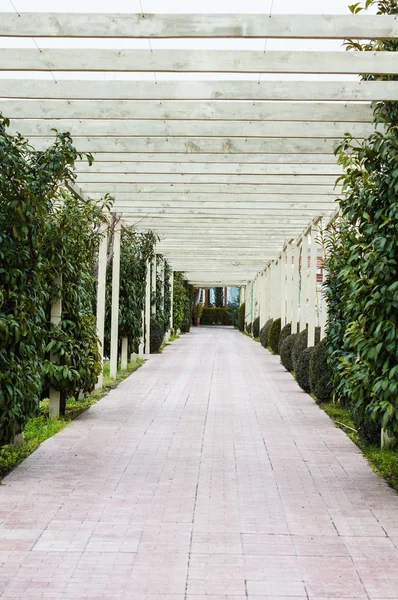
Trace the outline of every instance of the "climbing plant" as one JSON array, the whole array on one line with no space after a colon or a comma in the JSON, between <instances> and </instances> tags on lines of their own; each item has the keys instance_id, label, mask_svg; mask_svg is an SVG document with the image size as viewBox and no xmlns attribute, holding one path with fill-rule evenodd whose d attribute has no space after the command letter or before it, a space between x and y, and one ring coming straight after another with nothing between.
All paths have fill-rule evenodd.
<instances>
[{"instance_id":1,"label":"climbing plant","mask_svg":"<svg viewBox=\"0 0 398 600\"><path fill-rule=\"evenodd\" d=\"M181 329L183 332L189 331L192 320L193 288L185 279L183 272L175 272L174 275L173 304L173 326L175 330Z\"/></svg>"},{"instance_id":2,"label":"climbing plant","mask_svg":"<svg viewBox=\"0 0 398 600\"><path fill-rule=\"evenodd\" d=\"M121 232L120 267L119 310L119 347L123 336L128 338L129 353L137 352L142 334L142 312L145 306L145 290L146 284L147 262L153 260L155 247L158 237L152 231L146 232L138 232L131 226L123 226ZM112 265L113 249L111 244L108 255L108 261L106 291L105 343L105 355L109 356L110 348L111 316L112 286Z\"/></svg>"},{"instance_id":3,"label":"climbing plant","mask_svg":"<svg viewBox=\"0 0 398 600\"><path fill-rule=\"evenodd\" d=\"M328 255L326 262L328 274L326 285L329 308L328 339L330 339L329 355L335 392L338 398L347 400L359 422L371 419L391 434L398 432L398 102L379 102L374 104L375 132L362 142L347 134L335 151L339 163L345 171L340 180L343 185L341 198L339 198L340 216L326 240ZM379 50L397 52L398 40L372 41L365 44L349 39L345 44L349 50L366 51ZM398 14L397 0L372 1L366 0L365 9L376 4L379 14ZM365 75L366 80L398 80L396 76ZM358 3L350 7L357 14L363 7Z\"/></svg>"},{"instance_id":4,"label":"climbing plant","mask_svg":"<svg viewBox=\"0 0 398 600\"><path fill-rule=\"evenodd\" d=\"M172 304L171 291L171 279L172 269L166 258L164 260L164 299L163 308L164 312L165 330L169 329L171 316L171 308Z\"/></svg>"},{"instance_id":5,"label":"climbing plant","mask_svg":"<svg viewBox=\"0 0 398 600\"><path fill-rule=\"evenodd\" d=\"M215 289L214 287L215 299L215 307L223 307L224 305L224 297L223 288L221 287L216 287Z\"/></svg>"},{"instance_id":6,"label":"climbing plant","mask_svg":"<svg viewBox=\"0 0 398 600\"><path fill-rule=\"evenodd\" d=\"M47 320L49 304L52 298L52 271L56 271L62 264L54 251L49 255L45 247L52 231L54 207L64 200L60 190L76 180L73 169L75 160L86 158L92 163L92 155L83 155L74 148L70 135L57 133L53 144L43 152L38 152L20 135L10 135L7 130L10 122L0 114L0 444L6 443L22 430L28 419L37 409L42 390L44 371L43 362L48 336Z\"/></svg>"}]
</instances>

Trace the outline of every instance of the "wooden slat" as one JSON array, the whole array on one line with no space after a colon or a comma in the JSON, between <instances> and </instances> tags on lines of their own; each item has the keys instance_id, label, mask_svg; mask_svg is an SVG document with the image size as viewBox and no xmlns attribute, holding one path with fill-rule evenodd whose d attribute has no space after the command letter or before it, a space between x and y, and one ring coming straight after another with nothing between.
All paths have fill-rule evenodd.
<instances>
[{"instance_id":1,"label":"wooden slat","mask_svg":"<svg viewBox=\"0 0 398 600\"><path fill-rule=\"evenodd\" d=\"M203 202L211 200L211 196L207 194L194 193L177 193L173 199L173 193L142 193L138 195L142 202L151 201L166 202L174 200L189 202ZM261 194L256 194L256 202L261 202L261 198L265 201L277 196L276 200L281 203L286 202L303 202L303 196L296 194L286 194L265 193ZM336 194L331 194L313 195L305 194L304 197L308 197L308 203L335 202ZM238 193L240 194L226 194L226 201L230 202L235 199L243 203L252 199L252 194ZM129 193L118 193L117 196L118 205L121 205L122 201L126 201L128 203L132 195ZM214 194L213 201L217 201L219 197L221 198L222 194ZM112 189L110 186L109 190L111 193Z\"/></svg>"},{"instance_id":2,"label":"wooden slat","mask_svg":"<svg viewBox=\"0 0 398 600\"><path fill-rule=\"evenodd\" d=\"M11 119L23 118L58 119L124 119L197 120L241 120L280 121L361 122L371 122L373 115L370 104L354 104L310 102L283 102L283 108L279 102L217 101L177 101L103 100L58 100L37 101L33 100L2 100L1 105L3 114Z\"/></svg>"},{"instance_id":3,"label":"wooden slat","mask_svg":"<svg viewBox=\"0 0 398 600\"><path fill-rule=\"evenodd\" d=\"M185 152L200 155L201 153L230 154L286 153L308 154L315 155L328 152L333 153L334 146L341 139L304 138L231 138L154 138L122 137L118 138L108 137L83 138L81 137L75 140L75 144L80 152L109 152L113 150L119 152L128 152L132 151L154 153L180 153ZM54 141L54 137L31 138L36 150L44 150Z\"/></svg>"},{"instance_id":4,"label":"wooden slat","mask_svg":"<svg viewBox=\"0 0 398 600\"><path fill-rule=\"evenodd\" d=\"M182 167L196 169L198 164L203 164L204 168L212 167L233 169L237 168L239 163L248 168L276 167L281 166L288 168L288 164L293 168L302 163L305 168L318 167L322 169L337 168L336 158L332 153L298 154L281 153L277 154L222 154L162 153L108 152L94 152L95 161L93 168L100 163L109 162L137 163L137 165L149 165L164 164L173 169L177 163ZM75 165L87 165L86 161L79 162Z\"/></svg>"},{"instance_id":5,"label":"wooden slat","mask_svg":"<svg viewBox=\"0 0 398 600\"><path fill-rule=\"evenodd\" d=\"M86 99L167 100L182 100L186 99L199 100L231 99L238 100L329 101L396 101L398 97L398 81L324 82L277 80L279 81L224 81L160 81L156 84L148 81L60 80L55 84L53 80L17 79L0 79L0 98Z\"/></svg>"},{"instance_id":6,"label":"wooden slat","mask_svg":"<svg viewBox=\"0 0 398 600\"><path fill-rule=\"evenodd\" d=\"M78 173L78 184L95 183L99 183L103 182L118 185L123 185L127 192L131 190L129 183L139 187L142 192L142 185L154 186L148 191L155 191L161 185L168 189L172 190L174 185L182 185L186 186L191 184L212 185L216 185L223 186L227 184L242 185L246 184L253 185L277 184L281 186L285 185L328 186L334 186L336 181L336 176L310 175L305 176L299 175L232 174L180 174L176 173L164 174L112 173L94 171L92 172ZM221 191L220 186L217 191ZM124 188L119 188L121 192Z\"/></svg>"},{"instance_id":7,"label":"wooden slat","mask_svg":"<svg viewBox=\"0 0 398 600\"><path fill-rule=\"evenodd\" d=\"M367 123L333 123L269 121L265 122L237 121L201 121L119 120L102 121L97 120L13 120L9 129L13 133L19 132L26 137L35 137L50 136L53 130L68 131L76 140L80 137L163 137L169 138L178 137L205 137L212 138L216 137L267 138L271 137L302 138L341 138L348 131L355 137L361 139L370 135L374 132L374 125ZM384 126L380 125L379 130Z\"/></svg>"},{"instance_id":8,"label":"wooden slat","mask_svg":"<svg viewBox=\"0 0 398 600\"><path fill-rule=\"evenodd\" d=\"M0 48L0 70L5 71L107 72L144 72L195 73L284 73L295 74L301 73L318 74L398 74L398 63L394 52L349 52L295 51L260 51L183 49L179 50L144 50L82 49L68 48L64 49L48 48L41 48L39 52L34 52L29 48Z\"/></svg>"},{"instance_id":9,"label":"wooden slat","mask_svg":"<svg viewBox=\"0 0 398 600\"><path fill-rule=\"evenodd\" d=\"M119 198L131 198L132 201L145 195L151 194L155 200L159 195L172 198L190 197L196 194L214 198L227 199L232 195L252 194L256 198L264 194L273 195L290 194L311 196L316 195L333 195L337 197L341 192L341 186L335 189L334 184L326 185L302 185L298 183L286 184L235 184L231 183L207 184L154 184L114 183L110 182L96 183L85 182L79 179L78 183L83 186L88 194L104 194L109 190Z\"/></svg>"},{"instance_id":10,"label":"wooden slat","mask_svg":"<svg viewBox=\"0 0 398 600\"><path fill-rule=\"evenodd\" d=\"M375 39L390 39L398 37L398 23L394 16L356 15L315 15L295 14L291 15L275 14L270 18L268 14L159 14L123 13L51 13L23 12L18 15L13 12L6 12L1 14L0 27L0 36L37 37L157 38L196 38L200 37L221 38L282 38L339 39L352 38Z\"/></svg>"}]
</instances>

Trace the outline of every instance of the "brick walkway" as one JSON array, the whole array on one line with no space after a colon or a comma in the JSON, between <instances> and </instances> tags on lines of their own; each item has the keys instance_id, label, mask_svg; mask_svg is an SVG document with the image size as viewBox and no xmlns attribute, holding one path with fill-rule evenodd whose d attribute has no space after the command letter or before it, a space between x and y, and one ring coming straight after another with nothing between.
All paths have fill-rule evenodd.
<instances>
[{"instance_id":1,"label":"brick walkway","mask_svg":"<svg viewBox=\"0 0 398 600\"><path fill-rule=\"evenodd\" d=\"M354 445L298 387L292 377L260 345L230 329L201 328L173 343L73 424L48 441L7 478L0 490L0 598L11 600L45 598L52 600L100 599L113 600L278 600L365 599L398 599L398 497L370 469Z\"/></svg>"}]
</instances>

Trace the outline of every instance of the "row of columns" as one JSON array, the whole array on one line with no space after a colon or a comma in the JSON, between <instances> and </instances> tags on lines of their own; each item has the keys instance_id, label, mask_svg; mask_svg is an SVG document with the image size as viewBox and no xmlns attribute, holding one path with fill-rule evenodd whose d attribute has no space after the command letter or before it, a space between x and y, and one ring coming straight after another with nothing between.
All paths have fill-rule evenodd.
<instances>
[{"instance_id":1,"label":"row of columns","mask_svg":"<svg viewBox=\"0 0 398 600\"><path fill-rule=\"evenodd\" d=\"M312 346L315 342L315 330L317 326L321 326L321 337L324 336L327 317L327 307L321 286L325 276L323 265L323 248L319 240L319 234L322 227L322 219L318 218L309 226L297 240L290 240L286 243L278 257L267 264L263 271L259 272L253 281L249 281L245 288L241 288L240 302L246 301L245 323L250 324L255 318L260 317L260 330L267 320L281 318L281 327L291 322L293 334L308 328L308 345Z\"/></svg>"},{"instance_id":2,"label":"row of columns","mask_svg":"<svg viewBox=\"0 0 398 600\"><path fill-rule=\"evenodd\" d=\"M111 313L110 367L110 378L115 379L117 375L118 363L119 317L120 264L121 242L121 230L122 226L119 221L115 227L113 239ZM162 280L163 296L162 300L164 304L164 290L165 276L164 259L158 260L155 253L153 260L147 262L144 309L141 314L143 334L139 346L139 356L150 353L150 317L156 315L156 301L151 302L156 295L157 272ZM106 297L106 277L108 248L107 223L100 228L103 235L99 246L98 261L97 297L96 310L97 334L99 342L99 351L102 364L104 357L105 315ZM50 400L49 413L52 419L60 415L60 394L58 390L50 389ZM51 313L51 321L54 326L59 326L62 316L62 298L58 297L52 304ZM125 336L121 342L121 356L120 365L123 370L127 369L128 361L128 340ZM173 323L173 273L171 269L170 274L171 305L169 329L166 335L168 339ZM103 384L103 373L101 372L95 388L101 388ZM60 285L61 279L56 282Z\"/></svg>"}]
</instances>

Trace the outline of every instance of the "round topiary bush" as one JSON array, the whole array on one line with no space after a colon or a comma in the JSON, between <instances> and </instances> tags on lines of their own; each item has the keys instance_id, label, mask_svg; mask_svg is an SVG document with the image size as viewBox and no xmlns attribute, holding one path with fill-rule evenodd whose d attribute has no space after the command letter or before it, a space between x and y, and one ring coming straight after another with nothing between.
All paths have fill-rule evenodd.
<instances>
[{"instance_id":1,"label":"round topiary bush","mask_svg":"<svg viewBox=\"0 0 398 600\"><path fill-rule=\"evenodd\" d=\"M290 372L293 370L292 354L292 350L295 342L299 334L295 333L287 337L283 342L281 346L280 353L281 361L284 367Z\"/></svg>"},{"instance_id":2,"label":"round topiary bush","mask_svg":"<svg viewBox=\"0 0 398 600\"><path fill-rule=\"evenodd\" d=\"M308 342L308 328L299 333L294 345L292 352L293 370L295 371L298 360L301 353L307 348ZM320 328L316 326L315 331L315 347L319 343L320 339Z\"/></svg>"},{"instance_id":3,"label":"round topiary bush","mask_svg":"<svg viewBox=\"0 0 398 600\"><path fill-rule=\"evenodd\" d=\"M244 302L240 305L238 313L238 326L239 330L243 332L245 328L245 302Z\"/></svg>"},{"instance_id":4,"label":"round topiary bush","mask_svg":"<svg viewBox=\"0 0 398 600\"><path fill-rule=\"evenodd\" d=\"M260 333L260 341L263 346L263 347L267 348L268 346L269 332L271 326L273 322L273 319L269 319L265 324L261 330Z\"/></svg>"},{"instance_id":5,"label":"round topiary bush","mask_svg":"<svg viewBox=\"0 0 398 600\"><path fill-rule=\"evenodd\" d=\"M260 317L257 317L253 322L253 326L252 331L254 339L255 338L259 337L260 331L259 327L260 325Z\"/></svg>"},{"instance_id":6,"label":"round topiary bush","mask_svg":"<svg viewBox=\"0 0 398 600\"><path fill-rule=\"evenodd\" d=\"M359 437L364 444L369 445L380 446L381 436L381 429L380 424L372 420L362 407L357 408L353 406L350 406L350 413Z\"/></svg>"},{"instance_id":7,"label":"round topiary bush","mask_svg":"<svg viewBox=\"0 0 398 600\"><path fill-rule=\"evenodd\" d=\"M279 339L281 332L281 318L279 318L274 320L270 328L268 340L268 344L272 351L276 354L278 354L278 347Z\"/></svg>"},{"instance_id":8,"label":"round topiary bush","mask_svg":"<svg viewBox=\"0 0 398 600\"><path fill-rule=\"evenodd\" d=\"M152 318L150 320L150 353L157 353L159 350L164 338L164 331L162 326L156 319Z\"/></svg>"},{"instance_id":9,"label":"round topiary bush","mask_svg":"<svg viewBox=\"0 0 398 600\"><path fill-rule=\"evenodd\" d=\"M310 393L311 389L310 384L310 363L311 357L314 351L315 347L312 346L307 348L300 353L296 367L295 375L297 382L299 385L305 392Z\"/></svg>"},{"instance_id":10,"label":"round topiary bush","mask_svg":"<svg viewBox=\"0 0 398 600\"><path fill-rule=\"evenodd\" d=\"M290 322L289 324L285 325L281 330L278 343L278 352L280 355L281 347L283 342L287 337L291 335L291 331L292 327Z\"/></svg>"},{"instance_id":11,"label":"round topiary bush","mask_svg":"<svg viewBox=\"0 0 398 600\"><path fill-rule=\"evenodd\" d=\"M325 336L315 348L310 361L310 369L309 373L310 377L310 387L312 392L316 399L317 403L321 403L330 401L332 396L332 383L331 379L332 373L327 359L328 357L328 340Z\"/></svg>"},{"instance_id":12,"label":"round topiary bush","mask_svg":"<svg viewBox=\"0 0 398 600\"><path fill-rule=\"evenodd\" d=\"M252 324L251 322L247 324L246 327L246 332L249 334L253 333L252 332Z\"/></svg>"}]
</instances>

